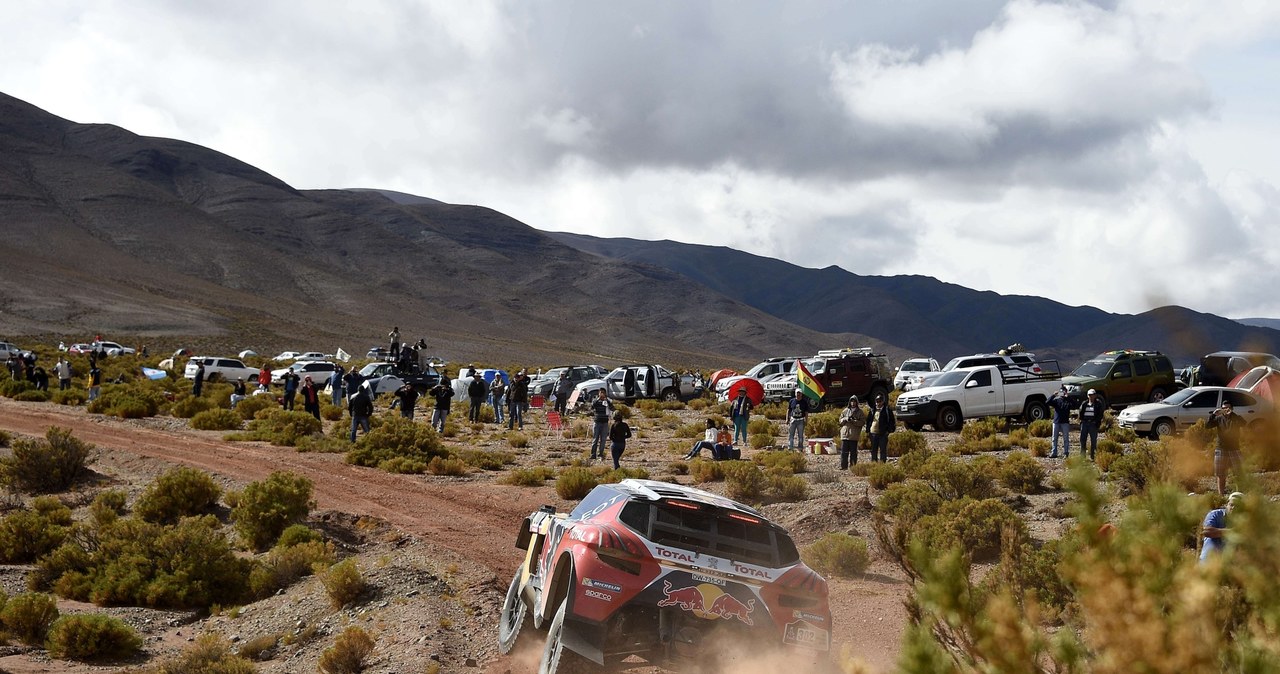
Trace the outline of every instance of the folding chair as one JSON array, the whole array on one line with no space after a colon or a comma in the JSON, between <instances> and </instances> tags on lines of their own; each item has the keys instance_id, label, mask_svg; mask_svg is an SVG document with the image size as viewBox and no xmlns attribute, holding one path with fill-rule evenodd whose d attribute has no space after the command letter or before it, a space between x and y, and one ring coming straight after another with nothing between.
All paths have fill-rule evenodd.
<instances>
[{"instance_id":1,"label":"folding chair","mask_svg":"<svg viewBox=\"0 0 1280 674\"><path fill-rule=\"evenodd\" d=\"M546 413L546 419L548 426L548 430L562 430L564 427L562 418L559 412L552 411Z\"/></svg>"}]
</instances>

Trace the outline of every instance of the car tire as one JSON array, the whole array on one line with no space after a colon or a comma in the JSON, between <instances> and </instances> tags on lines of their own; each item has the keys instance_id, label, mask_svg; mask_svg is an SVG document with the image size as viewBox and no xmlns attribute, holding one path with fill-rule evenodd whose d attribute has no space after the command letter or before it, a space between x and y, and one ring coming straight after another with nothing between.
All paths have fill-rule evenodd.
<instances>
[{"instance_id":1,"label":"car tire","mask_svg":"<svg viewBox=\"0 0 1280 674\"><path fill-rule=\"evenodd\" d=\"M205 379L206 382L211 383L215 383L221 379L221 375L216 372L209 374Z\"/></svg>"},{"instance_id":2,"label":"car tire","mask_svg":"<svg viewBox=\"0 0 1280 674\"><path fill-rule=\"evenodd\" d=\"M520 591L521 574L518 569L508 589L502 608L498 624L498 649L501 655L506 655L511 652L528 632L525 624L528 613L528 606L521 596Z\"/></svg>"},{"instance_id":3,"label":"car tire","mask_svg":"<svg viewBox=\"0 0 1280 674\"><path fill-rule=\"evenodd\" d=\"M563 639L564 622L569 601L567 596L561 603L548 629L546 641L538 670L538 674L584 674L594 669L589 662L574 652L565 647Z\"/></svg>"},{"instance_id":4,"label":"car tire","mask_svg":"<svg viewBox=\"0 0 1280 674\"><path fill-rule=\"evenodd\" d=\"M1039 420L1047 419L1049 415L1049 411L1045 402L1038 400L1027 402L1024 412L1024 419L1028 424Z\"/></svg>"},{"instance_id":5,"label":"car tire","mask_svg":"<svg viewBox=\"0 0 1280 674\"><path fill-rule=\"evenodd\" d=\"M661 400L665 402L677 402L681 399L678 390L674 388L669 388L664 390L661 396Z\"/></svg>"},{"instance_id":6,"label":"car tire","mask_svg":"<svg viewBox=\"0 0 1280 674\"><path fill-rule=\"evenodd\" d=\"M1148 397L1148 402L1155 403L1163 401L1167 395L1165 389L1161 387L1154 387L1151 391Z\"/></svg>"},{"instance_id":7,"label":"car tire","mask_svg":"<svg viewBox=\"0 0 1280 674\"><path fill-rule=\"evenodd\" d=\"M916 423L906 423L905 425L908 430L914 431L918 432L922 430L924 424Z\"/></svg>"},{"instance_id":8,"label":"car tire","mask_svg":"<svg viewBox=\"0 0 1280 674\"><path fill-rule=\"evenodd\" d=\"M1162 437L1167 436L1173 436L1175 429L1175 424L1171 419L1162 417L1156 420L1152 425L1151 434L1152 438L1157 440Z\"/></svg>"},{"instance_id":9,"label":"car tire","mask_svg":"<svg viewBox=\"0 0 1280 674\"><path fill-rule=\"evenodd\" d=\"M956 431L961 427L963 420L960 409L953 405L944 405L938 412L935 427L940 431Z\"/></svg>"}]
</instances>

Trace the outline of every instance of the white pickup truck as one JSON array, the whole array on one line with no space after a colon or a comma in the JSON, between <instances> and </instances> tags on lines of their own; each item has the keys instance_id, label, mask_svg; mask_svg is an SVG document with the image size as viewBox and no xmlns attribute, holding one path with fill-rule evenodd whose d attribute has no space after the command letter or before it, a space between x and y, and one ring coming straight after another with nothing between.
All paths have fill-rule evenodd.
<instances>
[{"instance_id":1,"label":"white pickup truck","mask_svg":"<svg viewBox=\"0 0 1280 674\"><path fill-rule=\"evenodd\" d=\"M930 424L937 430L955 431L959 429L965 419L991 416L1020 417L1028 422L1048 418L1049 410L1046 401L1061 385L1061 373L1056 361L1042 361L1029 364L989 365L954 369L943 374L928 387L903 393L897 398L895 410L896 419L910 429L919 430L924 424Z\"/></svg>"}]
</instances>

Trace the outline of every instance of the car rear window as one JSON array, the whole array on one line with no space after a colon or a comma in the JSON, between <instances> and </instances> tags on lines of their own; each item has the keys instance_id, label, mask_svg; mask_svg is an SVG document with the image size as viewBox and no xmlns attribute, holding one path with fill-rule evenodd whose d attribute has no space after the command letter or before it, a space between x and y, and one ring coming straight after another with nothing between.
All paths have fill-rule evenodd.
<instances>
[{"instance_id":1,"label":"car rear window","mask_svg":"<svg viewBox=\"0 0 1280 674\"><path fill-rule=\"evenodd\" d=\"M799 554L790 536L777 527L757 518L704 504L632 501L623 508L620 518L623 523L654 543L722 557L736 561L774 568L793 564L799 560Z\"/></svg>"}]
</instances>

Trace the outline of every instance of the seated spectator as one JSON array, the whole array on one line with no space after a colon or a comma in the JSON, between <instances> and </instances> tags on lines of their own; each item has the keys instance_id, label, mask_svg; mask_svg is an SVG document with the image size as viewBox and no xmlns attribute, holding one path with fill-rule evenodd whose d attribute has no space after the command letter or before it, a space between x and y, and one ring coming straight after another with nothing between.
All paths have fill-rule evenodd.
<instances>
[{"instance_id":1,"label":"seated spectator","mask_svg":"<svg viewBox=\"0 0 1280 674\"><path fill-rule=\"evenodd\" d=\"M733 445L733 435L726 424L723 424L717 432L715 444L712 449L712 455L717 460L731 460L740 458L740 452Z\"/></svg>"},{"instance_id":2,"label":"seated spectator","mask_svg":"<svg viewBox=\"0 0 1280 674\"><path fill-rule=\"evenodd\" d=\"M696 442L686 455L683 458L687 460L697 457L703 449L707 449L712 452L713 458L715 455L715 446L717 435L714 419L707 419L706 424L706 429L704 435L704 439Z\"/></svg>"}]
</instances>

